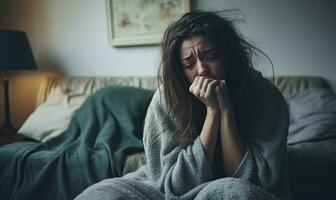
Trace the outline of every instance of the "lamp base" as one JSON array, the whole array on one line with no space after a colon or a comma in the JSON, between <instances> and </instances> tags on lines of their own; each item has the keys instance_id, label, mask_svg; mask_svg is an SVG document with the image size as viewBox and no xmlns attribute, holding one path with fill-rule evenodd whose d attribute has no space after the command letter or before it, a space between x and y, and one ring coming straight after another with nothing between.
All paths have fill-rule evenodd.
<instances>
[{"instance_id":1,"label":"lamp base","mask_svg":"<svg viewBox=\"0 0 336 200\"><path fill-rule=\"evenodd\" d=\"M9 94L8 90L9 86L9 81L5 75L3 81L4 93L4 115L3 124L0 130L0 134L15 134L16 132L16 131L11 123L10 118L10 112L9 107L10 109L9 100ZM3 73L5 74L5 72Z\"/></svg>"}]
</instances>

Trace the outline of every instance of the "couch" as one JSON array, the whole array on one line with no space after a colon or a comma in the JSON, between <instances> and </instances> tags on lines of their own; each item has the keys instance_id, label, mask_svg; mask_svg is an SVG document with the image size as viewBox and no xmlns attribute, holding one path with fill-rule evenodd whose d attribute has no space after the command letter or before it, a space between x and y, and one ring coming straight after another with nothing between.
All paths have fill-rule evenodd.
<instances>
[{"instance_id":1,"label":"couch","mask_svg":"<svg viewBox=\"0 0 336 200\"><path fill-rule=\"evenodd\" d=\"M121 176L135 170L146 162L142 147L142 126L148 104L152 93L158 85L155 77L71 77L48 77L42 82L37 96L36 109L18 131L26 139L10 144L0 145L0 185L0 199L71 199L87 187L98 181L108 178ZM336 183L336 137L326 137L321 139L298 142L288 145L288 152L291 187L294 199L334 199L336 195L335 187ZM331 90L327 82L322 77L285 76L270 78L287 99L298 93L311 88Z\"/></svg>"}]
</instances>

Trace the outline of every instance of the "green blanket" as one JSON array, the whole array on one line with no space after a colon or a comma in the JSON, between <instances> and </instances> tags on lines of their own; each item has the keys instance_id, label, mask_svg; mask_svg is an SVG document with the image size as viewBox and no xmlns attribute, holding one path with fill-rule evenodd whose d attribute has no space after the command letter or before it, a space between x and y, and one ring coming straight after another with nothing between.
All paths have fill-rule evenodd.
<instances>
[{"instance_id":1,"label":"green blanket","mask_svg":"<svg viewBox=\"0 0 336 200\"><path fill-rule=\"evenodd\" d=\"M68 128L61 136L46 143L40 143L31 141L27 141L6 145L0 147L0 199L72 199L87 187L101 180L112 177L121 176L125 159L127 155L142 151L143 147L142 140L142 132L143 122L149 100L150 91L138 88L124 87L109 87L101 90L90 96L76 112L70 123Z\"/></svg>"}]
</instances>

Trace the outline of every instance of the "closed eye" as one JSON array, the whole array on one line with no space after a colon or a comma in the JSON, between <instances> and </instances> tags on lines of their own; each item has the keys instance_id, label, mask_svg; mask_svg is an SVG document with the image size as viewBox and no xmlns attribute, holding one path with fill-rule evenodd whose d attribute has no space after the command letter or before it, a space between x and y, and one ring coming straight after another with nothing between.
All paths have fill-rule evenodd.
<instances>
[{"instance_id":1,"label":"closed eye","mask_svg":"<svg viewBox=\"0 0 336 200\"><path fill-rule=\"evenodd\" d=\"M183 67L184 68L188 69L192 69L194 65L194 63L182 63Z\"/></svg>"},{"instance_id":2,"label":"closed eye","mask_svg":"<svg viewBox=\"0 0 336 200\"><path fill-rule=\"evenodd\" d=\"M189 69L193 68L194 65L196 61L194 57L189 57L191 58L187 58L182 60L182 64L183 68L185 68Z\"/></svg>"}]
</instances>

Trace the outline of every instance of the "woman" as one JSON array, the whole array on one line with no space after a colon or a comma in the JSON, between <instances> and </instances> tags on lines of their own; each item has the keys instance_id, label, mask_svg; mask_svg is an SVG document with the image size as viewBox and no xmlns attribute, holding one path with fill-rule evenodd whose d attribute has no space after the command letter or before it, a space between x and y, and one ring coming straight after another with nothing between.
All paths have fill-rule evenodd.
<instances>
[{"instance_id":1,"label":"woman","mask_svg":"<svg viewBox=\"0 0 336 200\"><path fill-rule=\"evenodd\" d=\"M210 198L219 199L233 198L248 199L290 199L287 164L286 140L288 127L288 112L284 99L280 93L272 84L253 68L252 60L252 53L258 50L248 43L236 30L232 21L212 12L198 11L188 12L180 19L168 27L163 38L162 47L162 84L154 95L146 116L143 139L147 164L138 170L123 177L106 180L90 187L81 194L78 199L158 199L206 199Z\"/></svg>"}]
</instances>

